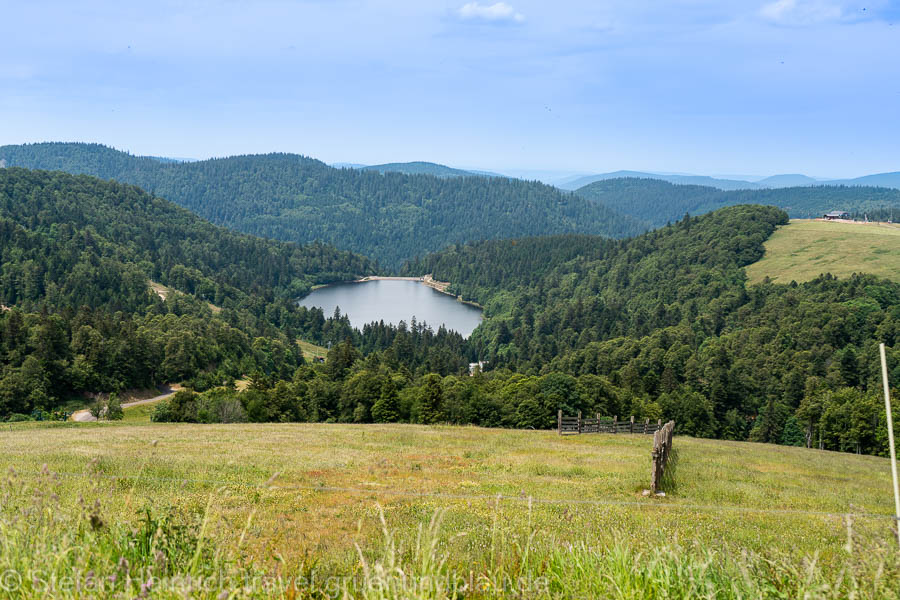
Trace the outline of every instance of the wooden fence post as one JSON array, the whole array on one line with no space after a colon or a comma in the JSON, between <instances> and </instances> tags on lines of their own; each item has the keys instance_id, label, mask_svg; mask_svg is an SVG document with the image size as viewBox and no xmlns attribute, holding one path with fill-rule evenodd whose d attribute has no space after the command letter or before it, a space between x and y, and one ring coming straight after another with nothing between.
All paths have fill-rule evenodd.
<instances>
[{"instance_id":1,"label":"wooden fence post","mask_svg":"<svg viewBox=\"0 0 900 600\"><path fill-rule=\"evenodd\" d=\"M558 412L558 434L561 435L562 431L562 412L561 408Z\"/></svg>"},{"instance_id":2,"label":"wooden fence post","mask_svg":"<svg viewBox=\"0 0 900 600\"><path fill-rule=\"evenodd\" d=\"M577 421L578 429L578 433L581 434L582 432L582 412L578 411Z\"/></svg>"},{"instance_id":3,"label":"wooden fence post","mask_svg":"<svg viewBox=\"0 0 900 600\"><path fill-rule=\"evenodd\" d=\"M631 417L630 424L630 433L634 434L634 423L635 419L633 414Z\"/></svg>"},{"instance_id":4,"label":"wooden fence post","mask_svg":"<svg viewBox=\"0 0 900 600\"><path fill-rule=\"evenodd\" d=\"M669 457L672 446L672 439L674 428L674 421L669 421L660 429L654 432L653 445L651 453L651 493L656 494L659 490L667 461Z\"/></svg>"},{"instance_id":5,"label":"wooden fence post","mask_svg":"<svg viewBox=\"0 0 900 600\"><path fill-rule=\"evenodd\" d=\"M617 415L614 415L613 419L612 428L612 433L618 433L617 419Z\"/></svg>"},{"instance_id":6,"label":"wooden fence post","mask_svg":"<svg viewBox=\"0 0 900 600\"><path fill-rule=\"evenodd\" d=\"M659 485L659 461L660 457L659 452L659 436L657 432L654 436L653 444L651 452L651 494L655 494L657 492Z\"/></svg>"}]
</instances>

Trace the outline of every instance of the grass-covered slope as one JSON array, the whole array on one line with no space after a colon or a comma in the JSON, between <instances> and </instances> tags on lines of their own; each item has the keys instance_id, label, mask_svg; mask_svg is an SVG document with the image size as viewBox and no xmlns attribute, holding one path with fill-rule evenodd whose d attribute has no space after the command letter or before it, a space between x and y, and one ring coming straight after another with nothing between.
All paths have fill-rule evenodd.
<instances>
[{"instance_id":1,"label":"grass-covered slope","mask_svg":"<svg viewBox=\"0 0 900 600\"><path fill-rule=\"evenodd\" d=\"M560 233L587 233L618 237L642 232L644 225L607 207L536 182L476 176L451 178L354 169L336 169L311 158L287 154L242 156L187 163L162 163L151 158L136 157L96 144L51 143L0 147L0 156L11 166L83 173L130 183L187 208L214 223L255 235L296 242L322 241L372 257L391 267L456 242Z\"/></svg>"},{"instance_id":2,"label":"grass-covered slope","mask_svg":"<svg viewBox=\"0 0 900 600\"><path fill-rule=\"evenodd\" d=\"M349 597L451 598L451 584L477 586L478 597L585 598L891 598L900 593L896 540L885 517L892 509L889 468L886 459L799 449L675 437L677 460L662 498L644 498L650 473L649 436L593 435L562 437L546 432L390 425L250 425L206 426L89 424L75 427L14 427L0 438L0 469L15 473L5 478L0 516L5 538L0 550L0 570L39 571L47 577L91 572L111 595L138 596L141 584L154 577L154 594L168 597L167 585L179 575L209 578L210 585L196 588L191 597L215 598L239 588L249 597L273 597L273 588L252 587L254 574L298 578L299 597L334 585ZM35 581L22 578L23 596L31 595Z\"/></svg>"},{"instance_id":3,"label":"grass-covered slope","mask_svg":"<svg viewBox=\"0 0 900 600\"><path fill-rule=\"evenodd\" d=\"M758 283L767 278L774 282L783 283L809 281L825 273L841 277L848 277L855 273L868 273L900 283L900 225L884 223L844 223L810 220L793 220L788 224L780 227L765 244L765 256L747 268L748 279L752 283Z\"/></svg>"},{"instance_id":4,"label":"grass-covered slope","mask_svg":"<svg viewBox=\"0 0 900 600\"><path fill-rule=\"evenodd\" d=\"M745 204L771 205L783 209L793 218L818 217L832 210L842 210L858 213L894 206L900 213L900 190L874 187L825 185L771 189L750 189L726 191L702 185L679 185L659 180L639 178L622 178L598 181L577 189L576 194L643 221L650 227L658 227L680 219L687 213L695 215L713 211L723 207Z\"/></svg>"}]
</instances>

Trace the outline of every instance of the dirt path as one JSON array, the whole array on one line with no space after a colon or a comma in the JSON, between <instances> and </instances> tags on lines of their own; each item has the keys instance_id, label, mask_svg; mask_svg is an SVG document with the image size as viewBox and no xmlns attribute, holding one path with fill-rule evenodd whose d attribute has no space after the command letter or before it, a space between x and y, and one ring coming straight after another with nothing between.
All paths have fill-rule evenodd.
<instances>
[{"instance_id":1,"label":"dirt path","mask_svg":"<svg viewBox=\"0 0 900 600\"><path fill-rule=\"evenodd\" d=\"M121 405L123 409L135 406L156 402L167 398L173 395L182 388L176 384L174 385L164 386L169 390L160 395L151 398L124 403ZM82 409L71 414L71 420L78 422L90 422L97 421L97 418L92 415L88 409Z\"/></svg>"}]
</instances>

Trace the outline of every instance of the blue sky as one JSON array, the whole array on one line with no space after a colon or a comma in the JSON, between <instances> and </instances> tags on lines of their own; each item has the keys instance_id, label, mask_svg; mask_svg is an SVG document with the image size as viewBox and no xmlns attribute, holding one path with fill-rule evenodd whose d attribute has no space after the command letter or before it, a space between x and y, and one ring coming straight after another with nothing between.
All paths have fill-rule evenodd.
<instances>
[{"instance_id":1,"label":"blue sky","mask_svg":"<svg viewBox=\"0 0 900 600\"><path fill-rule=\"evenodd\" d=\"M595 172L628 169L715 174L766 174L792 172L838 178L900 169L900 0L860 2L837 0L693 0L495 1L374 2L349 0L173 2L0 0L0 144L53 140L98 141L136 153L195 158L273 151L299 152L325 160L367 163L426 160L464 167Z\"/></svg>"}]
</instances>

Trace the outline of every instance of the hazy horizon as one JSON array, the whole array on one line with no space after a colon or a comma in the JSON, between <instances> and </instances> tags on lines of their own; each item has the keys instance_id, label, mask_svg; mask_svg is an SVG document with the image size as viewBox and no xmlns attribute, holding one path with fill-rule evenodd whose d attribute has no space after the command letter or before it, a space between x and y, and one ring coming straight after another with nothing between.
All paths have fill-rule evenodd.
<instances>
[{"instance_id":1,"label":"hazy horizon","mask_svg":"<svg viewBox=\"0 0 900 600\"><path fill-rule=\"evenodd\" d=\"M327 162L376 163L426 161L462 168L513 172L600 173L621 170L688 173L723 177L719 173L801 173L820 178L845 178L899 170L900 102L900 7L885 0L864 3L839 0L744 0L729 3L683 0L661 6L620 1L544 3L528 0L472 2L266 1L247 5L235 2L161 2L150 7L99 1L74 4L51 1L4 5L0 34L0 110L4 123L0 144L76 140L101 143L141 155L196 158L279 151L304 154Z\"/></svg>"}]
</instances>

